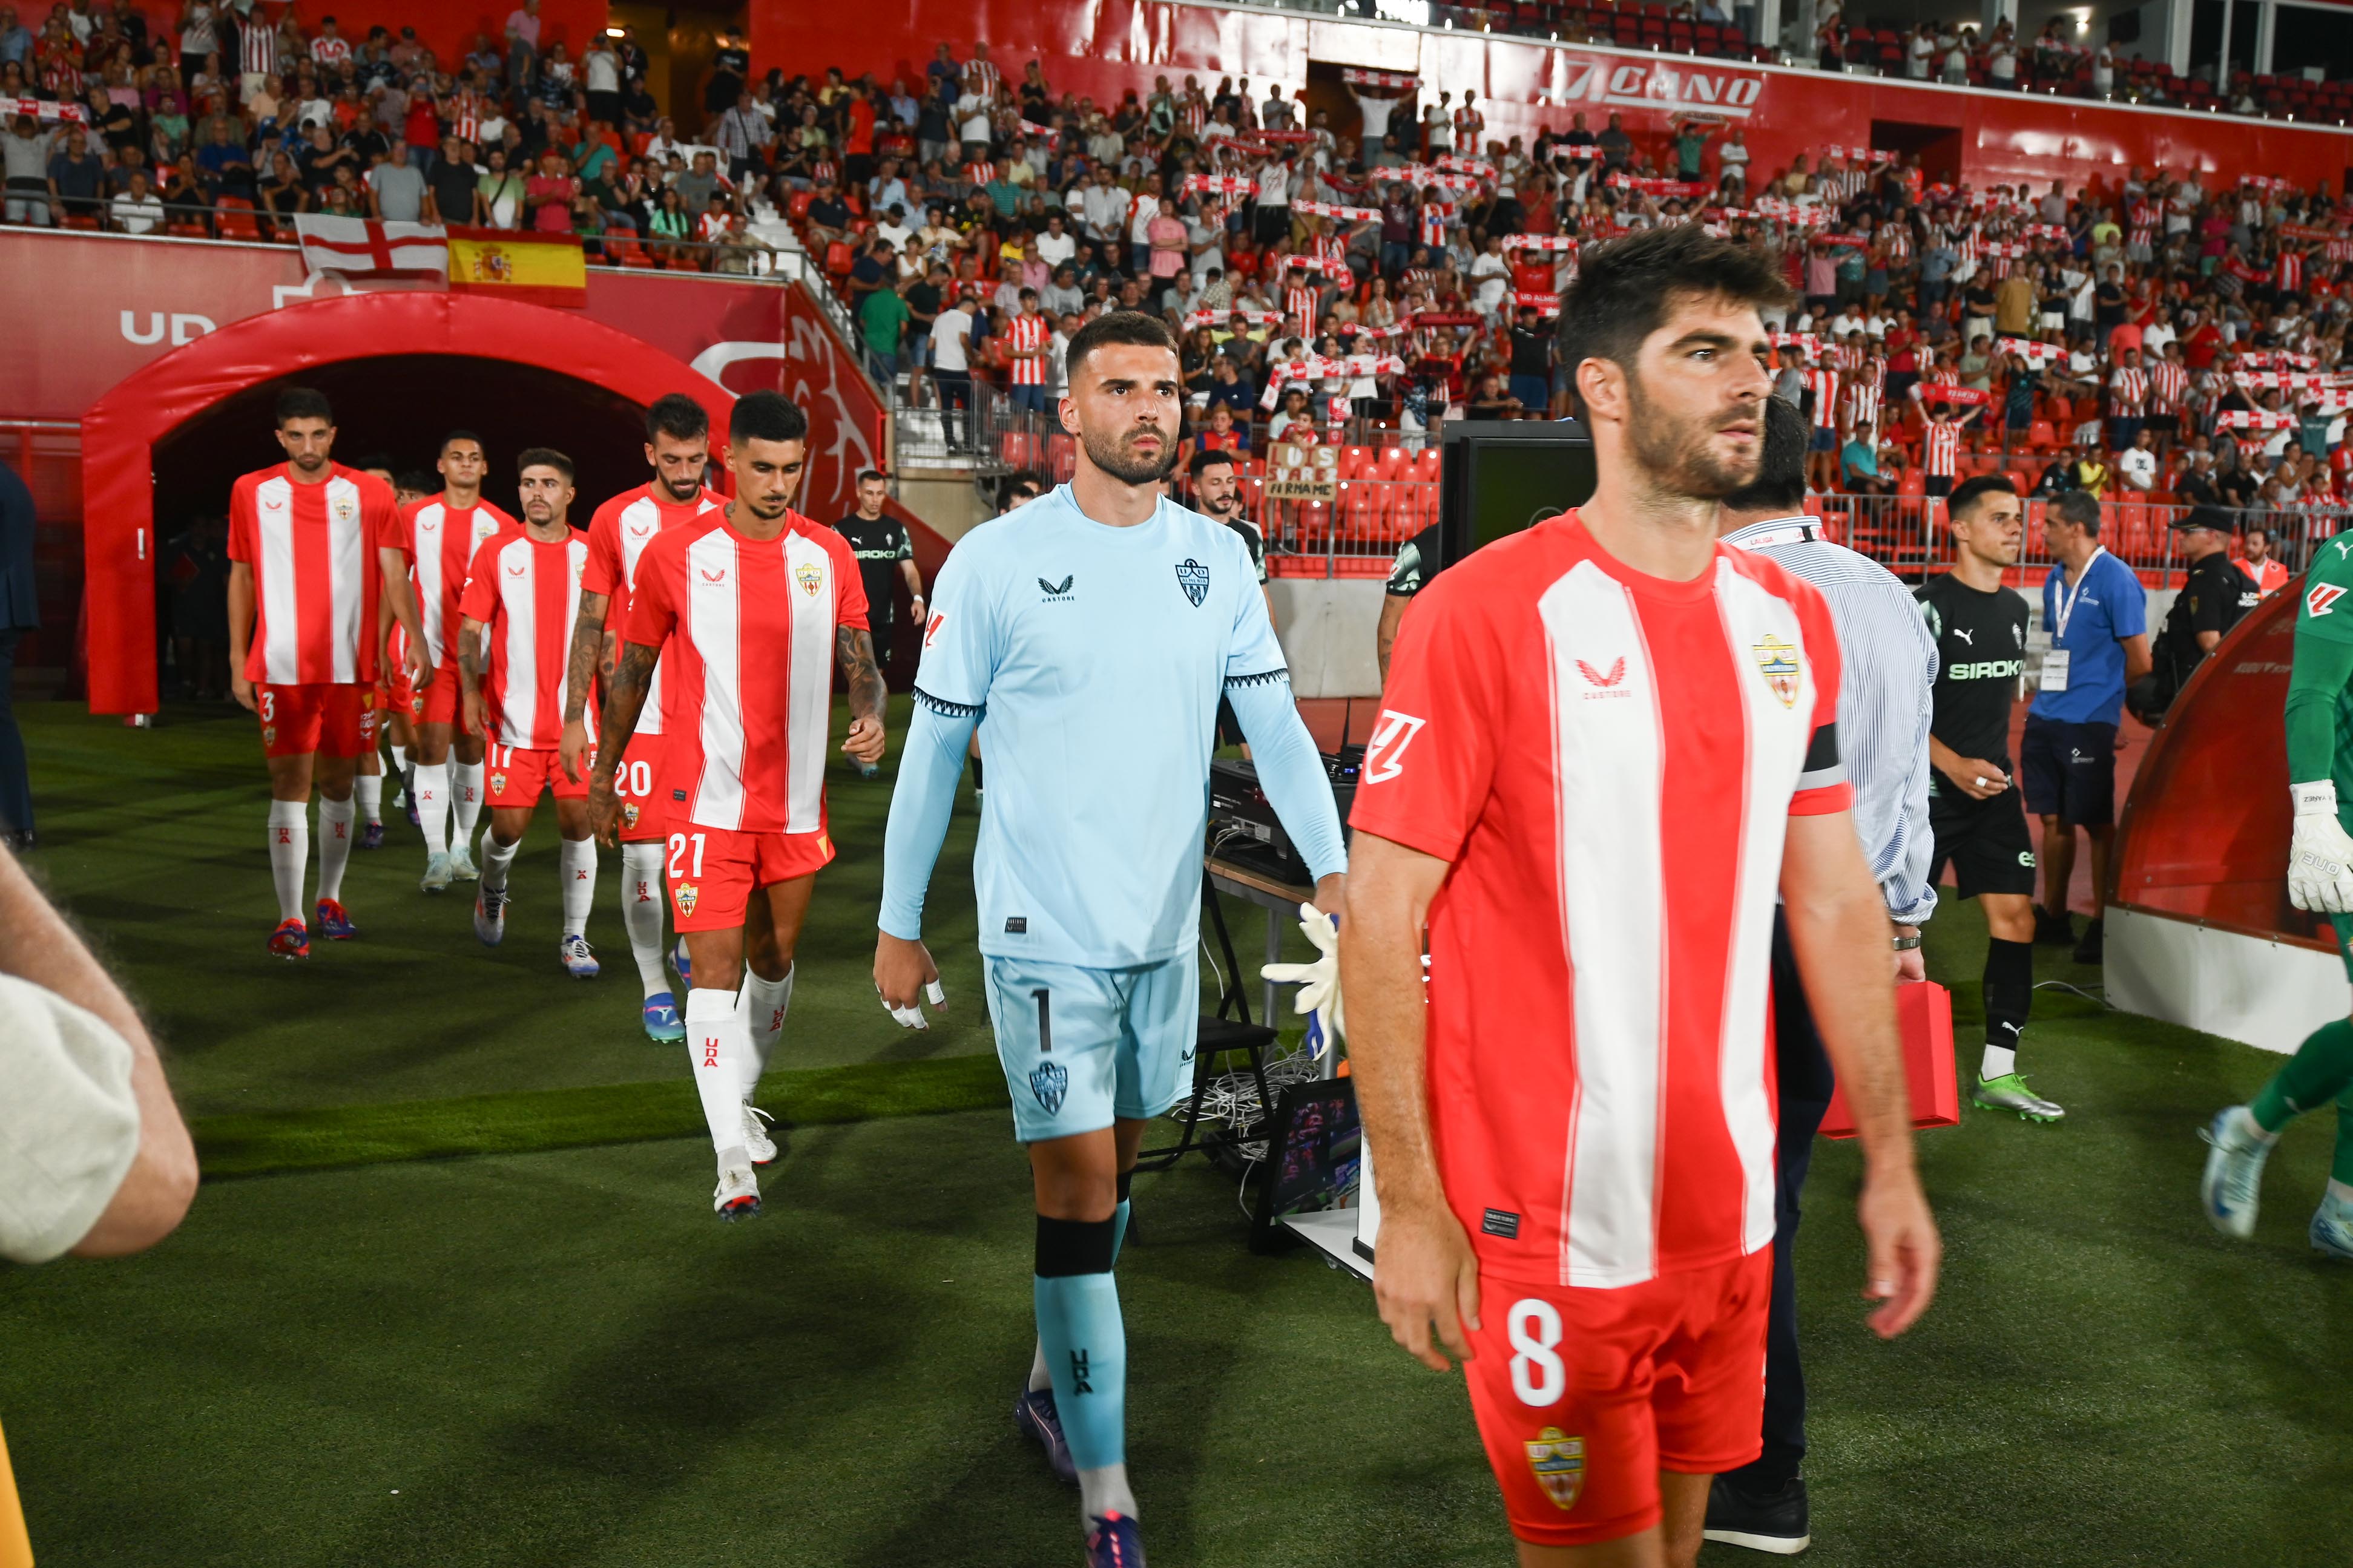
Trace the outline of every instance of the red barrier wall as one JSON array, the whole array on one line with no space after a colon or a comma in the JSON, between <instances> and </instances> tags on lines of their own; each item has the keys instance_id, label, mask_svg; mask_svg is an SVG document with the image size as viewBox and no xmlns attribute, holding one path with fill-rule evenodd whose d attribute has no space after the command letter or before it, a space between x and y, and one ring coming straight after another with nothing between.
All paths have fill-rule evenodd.
<instances>
[{"instance_id":1,"label":"red barrier wall","mask_svg":"<svg viewBox=\"0 0 2353 1568\"><path fill-rule=\"evenodd\" d=\"M800 0L749 0L754 68L818 74L830 65L920 82L932 42L949 41L963 60L980 38L1009 81L1036 58L1055 91L1076 90L1110 104L1130 87L1148 95L1155 74L1249 77L1260 100L1270 81L1300 89L1312 61L1411 72L1455 91L1477 89L1493 138L1566 127L1578 109L1597 132L1614 110L1636 136L1663 135L1676 112L1709 111L1746 126L1756 168L1768 173L1824 144L1871 145L1875 120L1957 132L1959 174L1975 184L2119 178L2128 164L2237 174L2259 173L2337 188L2353 162L2353 133L2341 130L1775 68L1472 33L1448 32L1169 0L885 0L849 8L812 6Z\"/></svg>"}]
</instances>

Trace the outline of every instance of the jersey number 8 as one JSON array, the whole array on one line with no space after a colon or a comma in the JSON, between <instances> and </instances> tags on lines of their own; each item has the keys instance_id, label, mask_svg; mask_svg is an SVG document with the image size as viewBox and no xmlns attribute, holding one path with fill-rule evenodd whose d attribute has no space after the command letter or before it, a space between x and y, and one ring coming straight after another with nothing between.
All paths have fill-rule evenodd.
<instances>
[{"instance_id":1,"label":"jersey number 8","mask_svg":"<svg viewBox=\"0 0 2353 1568\"><path fill-rule=\"evenodd\" d=\"M1506 1316L1507 1336L1514 1352L1509 1364L1514 1394L1525 1405L1543 1408L1557 1403L1565 1393L1566 1373L1556 1349L1564 1333L1559 1313L1551 1302L1532 1297L1513 1303Z\"/></svg>"}]
</instances>

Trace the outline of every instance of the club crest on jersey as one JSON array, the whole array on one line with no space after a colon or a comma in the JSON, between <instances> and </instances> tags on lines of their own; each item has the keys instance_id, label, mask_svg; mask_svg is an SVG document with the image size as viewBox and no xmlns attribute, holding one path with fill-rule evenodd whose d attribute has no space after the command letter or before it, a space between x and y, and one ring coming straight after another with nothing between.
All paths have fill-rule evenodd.
<instances>
[{"instance_id":1,"label":"club crest on jersey","mask_svg":"<svg viewBox=\"0 0 2353 1568\"><path fill-rule=\"evenodd\" d=\"M488 778L491 794L495 795L505 794L507 776L503 772L492 772Z\"/></svg>"},{"instance_id":2,"label":"club crest on jersey","mask_svg":"<svg viewBox=\"0 0 2353 1568\"><path fill-rule=\"evenodd\" d=\"M673 898L681 917L691 917L699 900L699 886L692 882L681 881L673 888Z\"/></svg>"},{"instance_id":3,"label":"club crest on jersey","mask_svg":"<svg viewBox=\"0 0 2353 1568\"><path fill-rule=\"evenodd\" d=\"M1180 585L1191 604L1196 607L1202 605L1205 601L1210 581L1208 569L1188 557L1174 568Z\"/></svg>"},{"instance_id":4,"label":"club crest on jersey","mask_svg":"<svg viewBox=\"0 0 2353 1568\"><path fill-rule=\"evenodd\" d=\"M333 503L333 516L338 522L349 522L357 516L357 508L355 503L348 498L338 498Z\"/></svg>"},{"instance_id":5,"label":"club crest on jersey","mask_svg":"<svg viewBox=\"0 0 2353 1568\"><path fill-rule=\"evenodd\" d=\"M2344 596L2347 591L2344 587L2331 584L2316 584L2306 595L2306 605L2308 616L2317 617L2332 613L2335 602Z\"/></svg>"},{"instance_id":6,"label":"club crest on jersey","mask_svg":"<svg viewBox=\"0 0 2353 1568\"><path fill-rule=\"evenodd\" d=\"M804 563L794 569L794 576L806 594L813 596L818 593L824 583L824 572L822 567L814 563Z\"/></svg>"},{"instance_id":7,"label":"club crest on jersey","mask_svg":"<svg viewBox=\"0 0 2353 1568\"><path fill-rule=\"evenodd\" d=\"M1586 1469L1585 1438L1567 1436L1559 1428L1549 1426L1543 1428L1536 1439L1523 1443L1535 1479L1554 1503L1564 1511L1573 1510L1580 1495Z\"/></svg>"},{"instance_id":8,"label":"club crest on jersey","mask_svg":"<svg viewBox=\"0 0 2353 1568\"><path fill-rule=\"evenodd\" d=\"M1768 687L1786 707L1793 706L1799 690L1800 671L1796 647L1769 633L1752 648L1758 667Z\"/></svg>"},{"instance_id":9,"label":"club crest on jersey","mask_svg":"<svg viewBox=\"0 0 2353 1568\"><path fill-rule=\"evenodd\" d=\"M262 729L262 737L265 746L274 744L278 733L274 725L265 725Z\"/></svg>"},{"instance_id":10,"label":"club crest on jersey","mask_svg":"<svg viewBox=\"0 0 2353 1568\"><path fill-rule=\"evenodd\" d=\"M1046 1061L1029 1074L1029 1082L1039 1103L1049 1116L1057 1114L1066 1097L1068 1073L1060 1064Z\"/></svg>"},{"instance_id":11,"label":"club crest on jersey","mask_svg":"<svg viewBox=\"0 0 2353 1568\"><path fill-rule=\"evenodd\" d=\"M638 825L641 809L636 803L628 803L622 805L621 812L623 825L626 828L634 829Z\"/></svg>"}]
</instances>

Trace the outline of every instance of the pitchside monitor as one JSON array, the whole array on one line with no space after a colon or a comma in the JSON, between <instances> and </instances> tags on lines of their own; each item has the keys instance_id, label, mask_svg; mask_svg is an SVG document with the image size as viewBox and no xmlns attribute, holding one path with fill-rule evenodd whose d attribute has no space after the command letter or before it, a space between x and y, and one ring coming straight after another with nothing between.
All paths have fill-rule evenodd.
<instances>
[{"instance_id":1,"label":"pitchside monitor","mask_svg":"<svg viewBox=\"0 0 2353 1568\"><path fill-rule=\"evenodd\" d=\"M1596 464L1590 437L1577 420L1551 421L1461 421L1443 426L1440 518L1445 563L1451 565L1482 546L1584 503L1596 488Z\"/></svg>"}]
</instances>

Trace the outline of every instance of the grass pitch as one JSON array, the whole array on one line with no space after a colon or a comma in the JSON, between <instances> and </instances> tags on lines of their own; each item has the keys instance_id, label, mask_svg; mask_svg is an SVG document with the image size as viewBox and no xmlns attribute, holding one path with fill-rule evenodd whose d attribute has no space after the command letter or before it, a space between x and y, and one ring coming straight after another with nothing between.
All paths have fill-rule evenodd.
<instances>
[{"instance_id":1,"label":"grass pitch","mask_svg":"<svg viewBox=\"0 0 2353 1568\"><path fill-rule=\"evenodd\" d=\"M1007 1126L971 951L970 812L960 809L930 905L955 1011L925 1037L891 1026L867 980L886 789L836 772L830 799L842 859L820 885L787 1039L762 1097L791 1122L756 1225L715 1225L698 1114L676 1052L641 1038L609 863L596 925L606 977L575 985L555 967L552 822L524 847L506 947L475 945L462 897L421 897L413 830L355 859L349 899L364 937L290 966L262 952L271 910L250 719L183 714L142 733L54 706L28 715L46 842L35 868L106 950L156 1020L209 1177L184 1229L142 1258L0 1272L0 1411L44 1565L294 1568L335 1565L1020 1565L1077 1562L1075 1504L1010 1428L1029 1349L1029 1184ZM2336 1510L2353 1489L2347 1363L2353 1277L2303 1248L2334 1129L2306 1118L2274 1155L2258 1238L2227 1243L2196 1212L2201 1119L2262 1081L2274 1058L2042 990L2022 1061L2072 1117L2057 1129L1971 1114L1920 1145L1948 1250L1945 1289L1921 1327L1892 1346L1863 1330L1852 1146L1819 1150L1799 1256L1811 1390L1816 1563L1878 1565L2341 1564L2353 1555ZM1363 1287L1303 1256L1250 1256L1232 1182L1199 1163L1138 1182L1136 1237L1120 1269L1131 1342L1131 1461L1155 1563L1229 1568L1418 1568L1512 1561L1458 1377L1427 1373L1388 1345ZM1930 969L1955 990L1959 1037L1974 1040L1982 922L1952 903L1929 930ZM2039 979L2098 979L2042 950ZM1238 942L1255 947L1256 910L1234 910ZM1710 1547L1708 1564L1763 1561Z\"/></svg>"}]
</instances>

